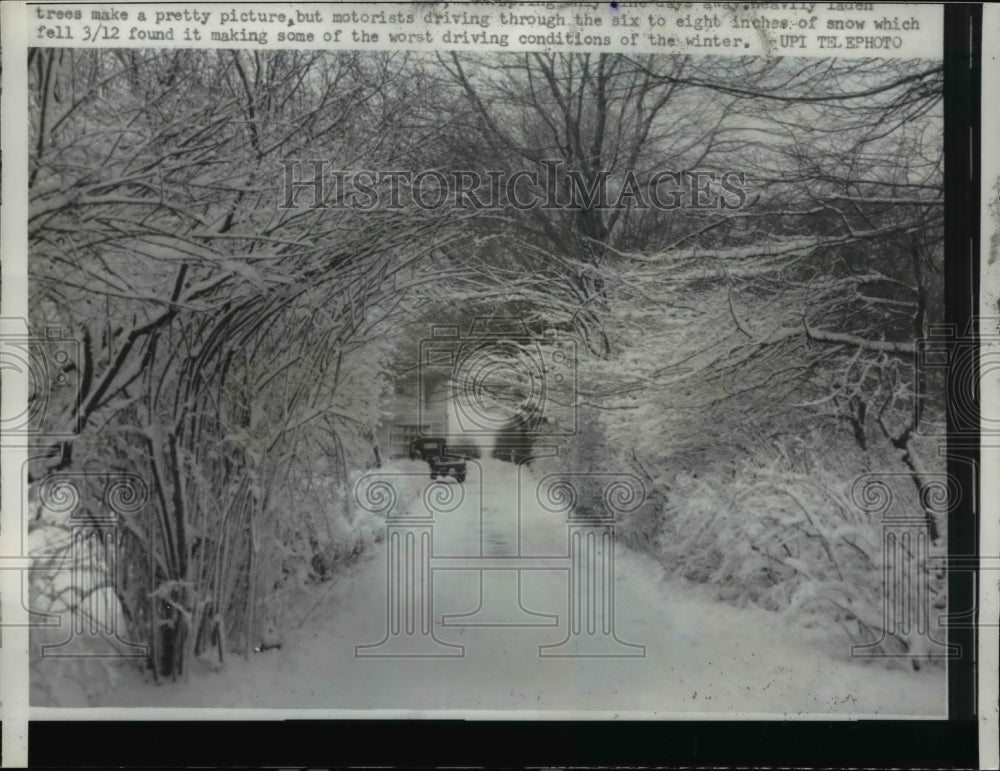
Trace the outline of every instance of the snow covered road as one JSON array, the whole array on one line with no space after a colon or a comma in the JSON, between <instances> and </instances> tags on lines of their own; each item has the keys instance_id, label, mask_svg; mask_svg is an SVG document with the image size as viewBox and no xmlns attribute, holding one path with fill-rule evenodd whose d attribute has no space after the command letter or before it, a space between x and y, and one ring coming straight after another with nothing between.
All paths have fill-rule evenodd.
<instances>
[{"instance_id":1,"label":"snow covered road","mask_svg":"<svg viewBox=\"0 0 1000 771\"><path fill-rule=\"evenodd\" d=\"M620 648L624 652L644 654L618 658L540 657L538 647L560 643L568 637L569 571L553 558L551 570L479 570L469 561L458 569L433 571L433 637L447 645L445 658L394 658L359 656L355 646L377 643L387 635L387 541L381 541L370 555L315 590L316 606L301 627L286 634L281 648L227 661L223 671L196 671L187 683L150 684L131 674L101 706L244 707L412 710L530 710L594 714L655 713L659 716L796 715L873 715L944 716L946 693L944 669L932 667L915 672L832 658L789 630L779 614L721 604L665 576L654 560L617 546L615 554L615 631L619 640L645 648ZM535 499L535 479L522 476L520 497L515 466L487 459L479 469L471 466L461 506L434 519L434 557L484 556L509 560L515 557L565 557L569 545L565 517L541 507ZM427 486L422 463L401 461L396 466L418 490Z\"/></svg>"}]
</instances>

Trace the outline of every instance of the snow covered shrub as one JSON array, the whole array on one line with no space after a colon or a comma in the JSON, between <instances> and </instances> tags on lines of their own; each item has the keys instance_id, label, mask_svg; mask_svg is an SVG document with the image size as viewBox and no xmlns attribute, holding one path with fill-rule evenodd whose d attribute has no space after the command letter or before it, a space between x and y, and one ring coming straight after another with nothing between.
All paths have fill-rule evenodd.
<instances>
[{"instance_id":1,"label":"snow covered shrub","mask_svg":"<svg viewBox=\"0 0 1000 771\"><path fill-rule=\"evenodd\" d=\"M285 631L299 621L294 610L315 584L333 580L338 569L370 548L380 538L382 530L371 514L359 511L350 504L353 480L365 472L356 469L344 483L320 465L310 473L301 473L277 497L284 515L275 517L273 529L265 540L259 560L256 619L252 637L265 647L278 644Z\"/></svg>"},{"instance_id":2,"label":"snow covered shrub","mask_svg":"<svg viewBox=\"0 0 1000 771\"><path fill-rule=\"evenodd\" d=\"M853 645L872 645L871 652L912 657L914 662L927 652L926 639L914 626L904 632L886 612L889 600L899 602L912 619L929 615L932 609L915 607L919 601L943 603L942 584L922 555L913 554L913 574L884 573L886 554L883 543L883 519L860 507L851 492L861 469L837 458L833 451L819 452L820 442L808 443L796 438L742 459L731 472L708 469L697 477L678 474L659 544L659 557L681 577L716 586L719 598L739 604L751 603L783 613L836 653L849 654ZM885 488L894 505L919 519L924 515L911 478L906 474L886 475ZM928 594L914 590L921 580Z\"/></svg>"},{"instance_id":3,"label":"snow covered shrub","mask_svg":"<svg viewBox=\"0 0 1000 771\"><path fill-rule=\"evenodd\" d=\"M663 518L662 513L667 502L661 491L651 488L646 484L646 500L639 507L623 516L616 529L616 540L626 546L644 553L653 553L657 551L657 545L663 530Z\"/></svg>"}]
</instances>

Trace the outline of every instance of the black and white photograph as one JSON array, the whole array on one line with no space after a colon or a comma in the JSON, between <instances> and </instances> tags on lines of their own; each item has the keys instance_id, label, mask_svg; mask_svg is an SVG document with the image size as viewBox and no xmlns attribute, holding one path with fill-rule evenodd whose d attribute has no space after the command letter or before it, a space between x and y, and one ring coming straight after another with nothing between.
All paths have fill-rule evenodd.
<instances>
[{"instance_id":1,"label":"black and white photograph","mask_svg":"<svg viewBox=\"0 0 1000 771\"><path fill-rule=\"evenodd\" d=\"M979 441L978 389L948 385L977 379L977 332L949 315L945 225L945 69L940 46L917 58L893 54L895 36L919 25L906 5L877 5L861 38L850 10L822 12L832 49L798 53L790 30L817 24L813 4L787 4L788 29L750 5L694 4L657 30L657 9L610 5L369 5L368 24L407 32L410 51L352 44L346 33L287 4L155 6L194 36L213 13L211 47L165 37L131 5L113 27L80 4L91 41L27 47L27 315L18 334L7 318L4 358L28 373L27 409L3 430L23 445L23 588L31 708L267 708L415 716L458 713L582 719L947 719L950 665L961 652L949 635L949 538L976 496L951 465L955 437ZM63 34L41 5L30 7L32 40ZM618 45L632 14L643 21L642 46ZM281 11L290 21L256 33L255 21Z\"/></svg>"}]
</instances>

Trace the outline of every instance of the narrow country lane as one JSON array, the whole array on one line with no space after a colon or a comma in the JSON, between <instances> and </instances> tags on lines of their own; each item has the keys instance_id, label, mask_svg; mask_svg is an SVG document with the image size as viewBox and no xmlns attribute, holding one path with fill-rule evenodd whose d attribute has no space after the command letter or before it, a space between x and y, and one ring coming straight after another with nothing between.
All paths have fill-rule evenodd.
<instances>
[{"instance_id":1,"label":"narrow country lane","mask_svg":"<svg viewBox=\"0 0 1000 771\"><path fill-rule=\"evenodd\" d=\"M567 525L562 514L544 509L536 499L536 478L510 464L486 459L470 472L463 491L450 479L448 492L465 494L459 507L433 520L433 637L440 642L441 658L394 658L356 654L380 650L355 648L383 641L387 628L387 541L329 585L316 587L316 597L326 594L301 627L286 635L282 648L228 661L223 671L199 673L188 682L156 686L132 680L108 697L104 705L204 706L405 710L514 710L610 713L637 712L721 717L814 714L941 715L945 707L944 679L939 672L903 672L834 658L788 632L776 614L714 602L665 577L654 561L618 546L615 550L615 635L626 645L612 646L625 657L539 656L539 646L553 646L568 639L569 574ZM427 488L423 464L401 461L384 475L403 474L396 483L400 491ZM471 565L482 555L494 566L537 558L553 567L536 570L481 569ZM558 652L574 654L572 644Z\"/></svg>"}]
</instances>

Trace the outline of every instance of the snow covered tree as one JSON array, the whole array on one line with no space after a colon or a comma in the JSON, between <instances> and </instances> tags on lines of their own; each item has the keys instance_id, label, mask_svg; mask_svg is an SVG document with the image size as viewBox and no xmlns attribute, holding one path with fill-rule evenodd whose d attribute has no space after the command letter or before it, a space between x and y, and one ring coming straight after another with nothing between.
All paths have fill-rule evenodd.
<instances>
[{"instance_id":1,"label":"snow covered tree","mask_svg":"<svg viewBox=\"0 0 1000 771\"><path fill-rule=\"evenodd\" d=\"M123 560L146 569L144 590L129 596L133 638L152 643L151 668L157 677L181 674L192 657L213 648L221 658L224 639L248 652L257 633L257 606L276 585L259 563L262 542L299 529L286 527L289 488L317 474L324 460L317 447L337 457L331 471L343 486L348 469L371 461L384 369L384 325L408 289L409 266L454 236L441 212L393 212L390 228L383 213L286 204L286 163L321 158L348 167L360 157L373 161L395 152L391 140L419 141L393 121L406 104L400 62L392 57L290 52L108 50L87 52L37 49L31 52L30 276L32 324L37 330L56 325L80 353L59 366L74 387L58 389L56 380L32 384L47 407L38 436L52 437L30 471L33 484L64 469L134 471L150 483L150 504L128 531Z\"/></svg>"}]
</instances>

